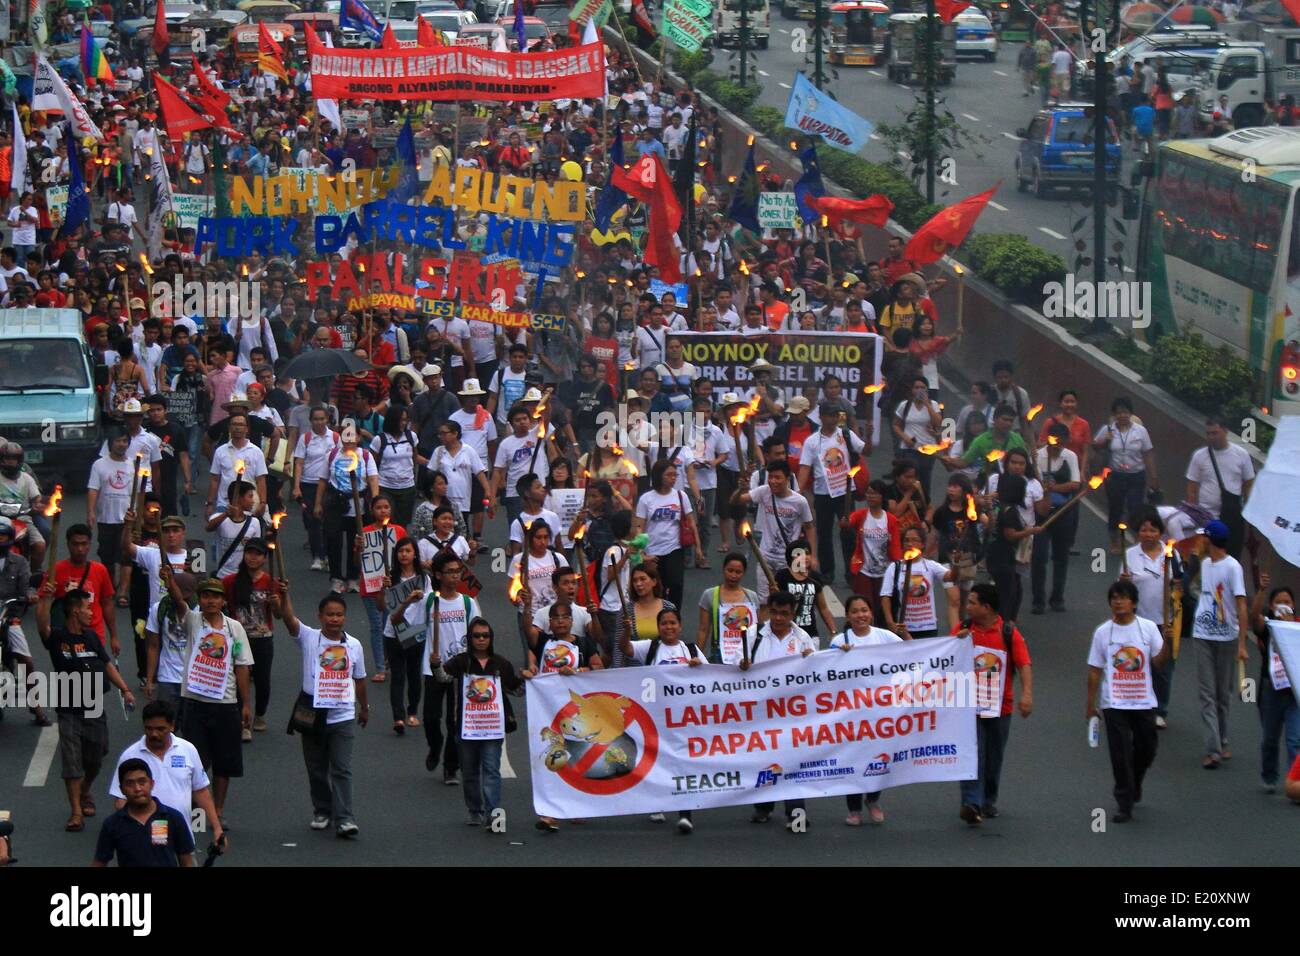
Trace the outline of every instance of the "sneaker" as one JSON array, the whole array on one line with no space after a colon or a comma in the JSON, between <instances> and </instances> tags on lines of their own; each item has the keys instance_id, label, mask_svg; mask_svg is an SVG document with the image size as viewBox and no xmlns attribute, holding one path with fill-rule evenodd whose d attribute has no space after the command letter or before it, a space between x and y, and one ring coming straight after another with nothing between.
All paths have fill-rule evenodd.
<instances>
[{"instance_id":1,"label":"sneaker","mask_svg":"<svg viewBox=\"0 0 1300 956\"><path fill-rule=\"evenodd\" d=\"M1158 730L1164 730L1168 728L1168 723L1165 717L1157 715L1155 719L1155 724Z\"/></svg>"},{"instance_id":2,"label":"sneaker","mask_svg":"<svg viewBox=\"0 0 1300 956\"><path fill-rule=\"evenodd\" d=\"M883 809L877 804L872 804L868 806L868 812L871 822L876 825L883 824L885 820L885 815Z\"/></svg>"},{"instance_id":3,"label":"sneaker","mask_svg":"<svg viewBox=\"0 0 1300 956\"><path fill-rule=\"evenodd\" d=\"M264 732L268 730L268 725L264 717L260 716L255 717L252 725L252 729L257 732Z\"/></svg>"},{"instance_id":4,"label":"sneaker","mask_svg":"<svg viewBox=\"0 0 1300 956\"><path fill-rule=\"evenodd\" d=\"M850 812L845 819L845 825L853 827L858 827L862 825L862 818L860 813L854 812Z\"/></svg>"},{"instance_id":5,"label":"sneaker","mask_svg":"<svg viewBox=\"0 0 1300 956\"><path fill-rule=\"evenodd\" d=\"M760 811L756 811L751 817L751 823L758 824L767 824L770 820L770 813Z\"/></svg>"},{"instance_id":6,"label":"sneaker","mask_svg":"<svg viewBox=\"0 0 1300 956\"><path fill-rule=\"evenodd\" d=\"M326 570L326 563L323 559L315 558L310 562L310 570L316 571Z\"/></svg>"},{"instance_id":7,"label":"sneaker","mask_svg":"<svg viewBox=\"0 0 1300 956\"><path fill-rule=\"evenodd\" d=\"M1112 815L1112 822L1117 823L1126 823L1132 821L1132 812L1130 811L1121 810Z\"/></svg>"},{"instance_id":8,"label":"sneaker","mask_svg":"<svg viewBox=\"0 0 1300 956\"><path fill-rule=\"evenodd\" d=\"M691 834L694 829L693 821L684 817L677 820L677 828L678 832L687 835Z\"/></svg>"},{"instance_id":9,"label":"sneaker","mask_svg":"<svg viewBox=\"0 0 1300 956\"><path fill-rule=\"evenodd\" d=\"M341 594L345 593L347 589L347 585L342 579L332 578L330 586L332 593Z\"/></svg>"},{"instance_id":10,"label":"sneaker","mask_svg":"<svg viewBox=\"0 0 1300 956\"><path fill-rule=\"evenodd\" d=\"M1000 814L998 808L994 804L983 805L980 812L982 817L986 819L996 819Z\"/></svg>"},{"instance_id":11,"label":"sneaker","mask_svg":"<svg viewBox=\"0 0 1300 956\"><path fill-rule=\"evenodd\" d=\"M428 772L433 772L437 767L439 760L437 753L433 751L429 751L426 756L425 761L425 767Z\"/></svg>"},{"instance_id":12,"label":"sneaker","mask_svg":"<svg viewBox=\"0 0 1300 956\"><path fill-rule=\"evenodd\" d=\"M359 833L359 828L354 822L347 822L338 826L336 830L336 836L343 838L355 838Z\"/></svg>"},{"instance_id":13,"label":"sneaker","mask_svg":"<svg viewBox=\"0 0 1300 956\"><path fill-rule=\"evenodd\" d=\"M1041 615L1045 613L1045 609L1044 605L1040 604L1033 604L1031 607L1031 615Z\"/></svg>"},{"instance_id":14,"label":"sneaker","mask_svg":"<svg viewBox=\"0 0 1300 956\"><path fill-rule=\"evenodd\" d=\"M972 826L980 825L984 820L979 808L972 804L963 804L958 814L962 820Z\"/></svg>"},{"instance_id":15,"label":"sneaker","mask_svg":"<svg viewBox=\"0 0 1300 956\"><path fill-rule=\"evenodd\" d=\"M350 593L359 593L359 581L356 579L350 579L347 583L347 588Z\"/></svg>"},{"instance_id":16,"label":"sneaker","mask_svg":"<svg viewBox=\"0 0 1300 956\"><path fill-rule=\"evenodd\" d=\"M655 813L649 816L650 822L662 823L666 821L665 814L661 813Z\"/></svg>"},{"instance_id":17,"label":"sneaker","mask_svg":"<svg viewBox=\"0 0 1300 956\"><path fill-rule=\"evenodd\" d=\"M474 827L483 826L485 818L483 813L476 812L469 812L467 816L466 823L467 826Z\"/></svg>"},{"instance_id":18,"label":"sneaker","mask_svg":"<svg viewBox=\"0 0 1300 956\"><path fill-rule=\"evenodd\" d=\"M310 828L318 831L326 829L330 823L330 818L326 815L319 815L314 815L310 823Z\"/></svg>"},{"instance_id":19,"label":"sneaker","mask_svg":"<svg viewBox=\"0 0 1300 956\"><path fill-rule=\"evenodd\" d=\"M253 738L251 729L246 727L241 729L241 742L246 743L252 742Z\"/></svg>"},{"instance_id":20,"label":"sneaker","mask_svg":"<svg viewBox=\"0 0 1300 956\"><path fill-rule=\"evenodd\" d=\"M1261 792L1265 794L1274 794L1277 790L1276 782L1270 782L1267 780L1261 780L1260 787Z\"/></svg>"},{"instance_id":21,"label":"sneaker","mask_svg":"<svg viewBox=\"0 0 1300 956\"><path fill-rule=\"evenodd\" d=\"M460 782L456 772L444 773L443 783L447 786L458 786Z\"/></svg>"}]
</instances>

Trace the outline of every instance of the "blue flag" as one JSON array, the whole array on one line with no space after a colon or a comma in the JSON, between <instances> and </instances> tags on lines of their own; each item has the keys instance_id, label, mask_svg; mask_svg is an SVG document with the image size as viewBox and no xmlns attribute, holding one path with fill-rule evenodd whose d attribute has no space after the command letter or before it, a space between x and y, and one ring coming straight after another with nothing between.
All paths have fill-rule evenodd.
<instances>
[{"instance_id":1,"label":"blue flag","mask_svg":"<svg viewBox=\"0 0 1300 956\"><path fill-rule=\"evenodd\" d=\"M527 48L527 39L524 21L524 16L522 4L522 0L515 0L514 7L514 20L513 27L518 45L518 52L526 52Z\"/></svg>"},{"instance_id":2,"label":"blue flag","mask_svg":"<svg viewBox=\"0 0 1300 956\"><path fill-rule=\"evenodd\" d=\"M762 229L757 219L758 199L760 188L756 169L754 147L752 142L749 147L742 175L736 183L732 201L727 214L730 219L753 233L761 233Z\"/></svg>"},{"instance_id":3,"label":"blue flag","mask_svg":"<svg viewBox=\"0 0 1300 956\"><path fill-rule=\"evenodd\" d=\"M382 41L383 29L378 20L362 0L342 0L339 11L339 29L349 29L363 33L371 40L377 43Z\"/></svg>"},{"instance_id":4,"label":"blue flag","mask_svg":"<svg viewBox=\"0 0 1300 956\"><path fill-rule=\"evenodd\" d=\"M607 182L599 194L594 212L594 226L601 232L608 231L613 214L628 201L627 194L615 185L607 177ZM616 131L613 144L609 150L610 172L624 164L624 152L622 135Z\"/></svg>"},{"instance_id":5,"label":"blue flag","mask_svg":"<svg viewBox=\"0 0 1300 956\"><path fill-rule=\"evenodd\" d=\"M76 134L71 123L69 123L65 137L69 147L69 160L71 176L63 225L60 229L60 235L69 235L77 231L90 218L91 206L90 199L85 186Z\"/></svg>"},{"instance_id":6,"label":"blue flag","mask_svg":"<svg viewBox=\"0 0 1300 956\"><path fill-rule=\"evenodd\" d=\"M810 135L820 135L829 145L856 154L866 145L874 128L872 124L832 99L829 94L816 88L802 73L796 73L785 116L785 126Z\"/></svg>"},{"instance_id":7,"label":"blue flag","mask_svg":"<svg viewBox=\"0 0 1300 956\"><path fill-rule=\"evenodd\" d=\"M419 185L418 168L410 119L407 117L396 141L394 165L400 169L397 184L388 194L387 198L396 203L405 203L419 194Z\"/></svg>"},{"instance_id":8,"label":"blue flag","mask_svg":"<svg viewBox=\"0 0 1300 956\"><path fill-rule=\"evenodd\" d=\"M820 197L825 195L825 188L821 177L818 159L815 148L810 146L800 156L803 167L803 174L795 184L794 190L801 216L805 224L820 220L822 214L807 204L808 196Z\"/></svg>"}]
</instances>

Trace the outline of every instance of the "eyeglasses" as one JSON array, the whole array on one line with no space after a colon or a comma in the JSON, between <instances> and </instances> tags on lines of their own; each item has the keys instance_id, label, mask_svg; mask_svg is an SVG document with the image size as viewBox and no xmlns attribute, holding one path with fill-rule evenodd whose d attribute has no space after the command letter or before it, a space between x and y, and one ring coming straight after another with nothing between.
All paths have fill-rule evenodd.
<instances>
[{"instance_id":1,"label":"eyeglasses","mask_svg":"<svg viewBox=\"0 0 1300 956\"><path fill-rule=\"evenodd\" d=\"M470 635L471 639L492 639L492 634L485 632L475 632Z\"/></svg>"}]
</instances>

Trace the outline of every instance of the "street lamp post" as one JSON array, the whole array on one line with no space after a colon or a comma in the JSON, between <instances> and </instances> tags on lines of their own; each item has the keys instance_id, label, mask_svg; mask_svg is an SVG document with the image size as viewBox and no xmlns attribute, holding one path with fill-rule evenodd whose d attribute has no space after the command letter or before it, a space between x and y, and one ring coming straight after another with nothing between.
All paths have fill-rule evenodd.
<instances>
[{"instance_id":1,"label":"street lamp post","mask_svg":"<svg viewBox=\"0 0 1300 956\"><path fill-rule=\"evenodd\" d=\"M824 9L823 0L815 0L814 25L814 85L820 90L824 87L825 80L823 61L823 23Z\"/></svg>"},{"instance_id":2,"label":"street lamp post","mask_svg":"<svg viewBox=\"0 0 1300 956\"><path fill-rule=\"evenodd\" d=\"M739 85L743 87L747 84L747 74L748 48L750 36L749 23L749 14L750 0L740 0L741 10L740 43L739 78Z\"/></svg>"},{"instance_id":3,"label":"street lamp post","mask_svg":"<svg viewBox=\"0 0 1300 956\"><path fill-rule=\"evenodd\" d=\"M935 31L935 24L937 17L934 0L926 0L926 51L924 75L926 102L926 195L927 203L933 204L935 200L936 139L935 134L935 58L936 54Z\"/></svg>"}]
</instances>

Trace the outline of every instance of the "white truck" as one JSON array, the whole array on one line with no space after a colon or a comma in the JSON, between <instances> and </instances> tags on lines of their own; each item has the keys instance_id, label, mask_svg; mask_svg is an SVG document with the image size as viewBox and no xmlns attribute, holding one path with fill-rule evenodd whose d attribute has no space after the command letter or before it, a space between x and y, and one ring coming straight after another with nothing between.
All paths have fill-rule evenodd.
<instances>
[{"instance_id":1,"label":"white truck","mask_svg":"<svg viewBox=\"0 0 1300 956\"><path fill-rule=\"evenodd\" d=\"M1247 22L1234 25L1234 32L1239 39L1216 52L1210 67L1208 87L1201 98L1202 117L1208 120L1221 95L1226 95L1236 128L1262 126L1269 104L1275 104L1288 95L1300 100L1300 27L1273 27Z\"/></svg>"}]
</instances>

